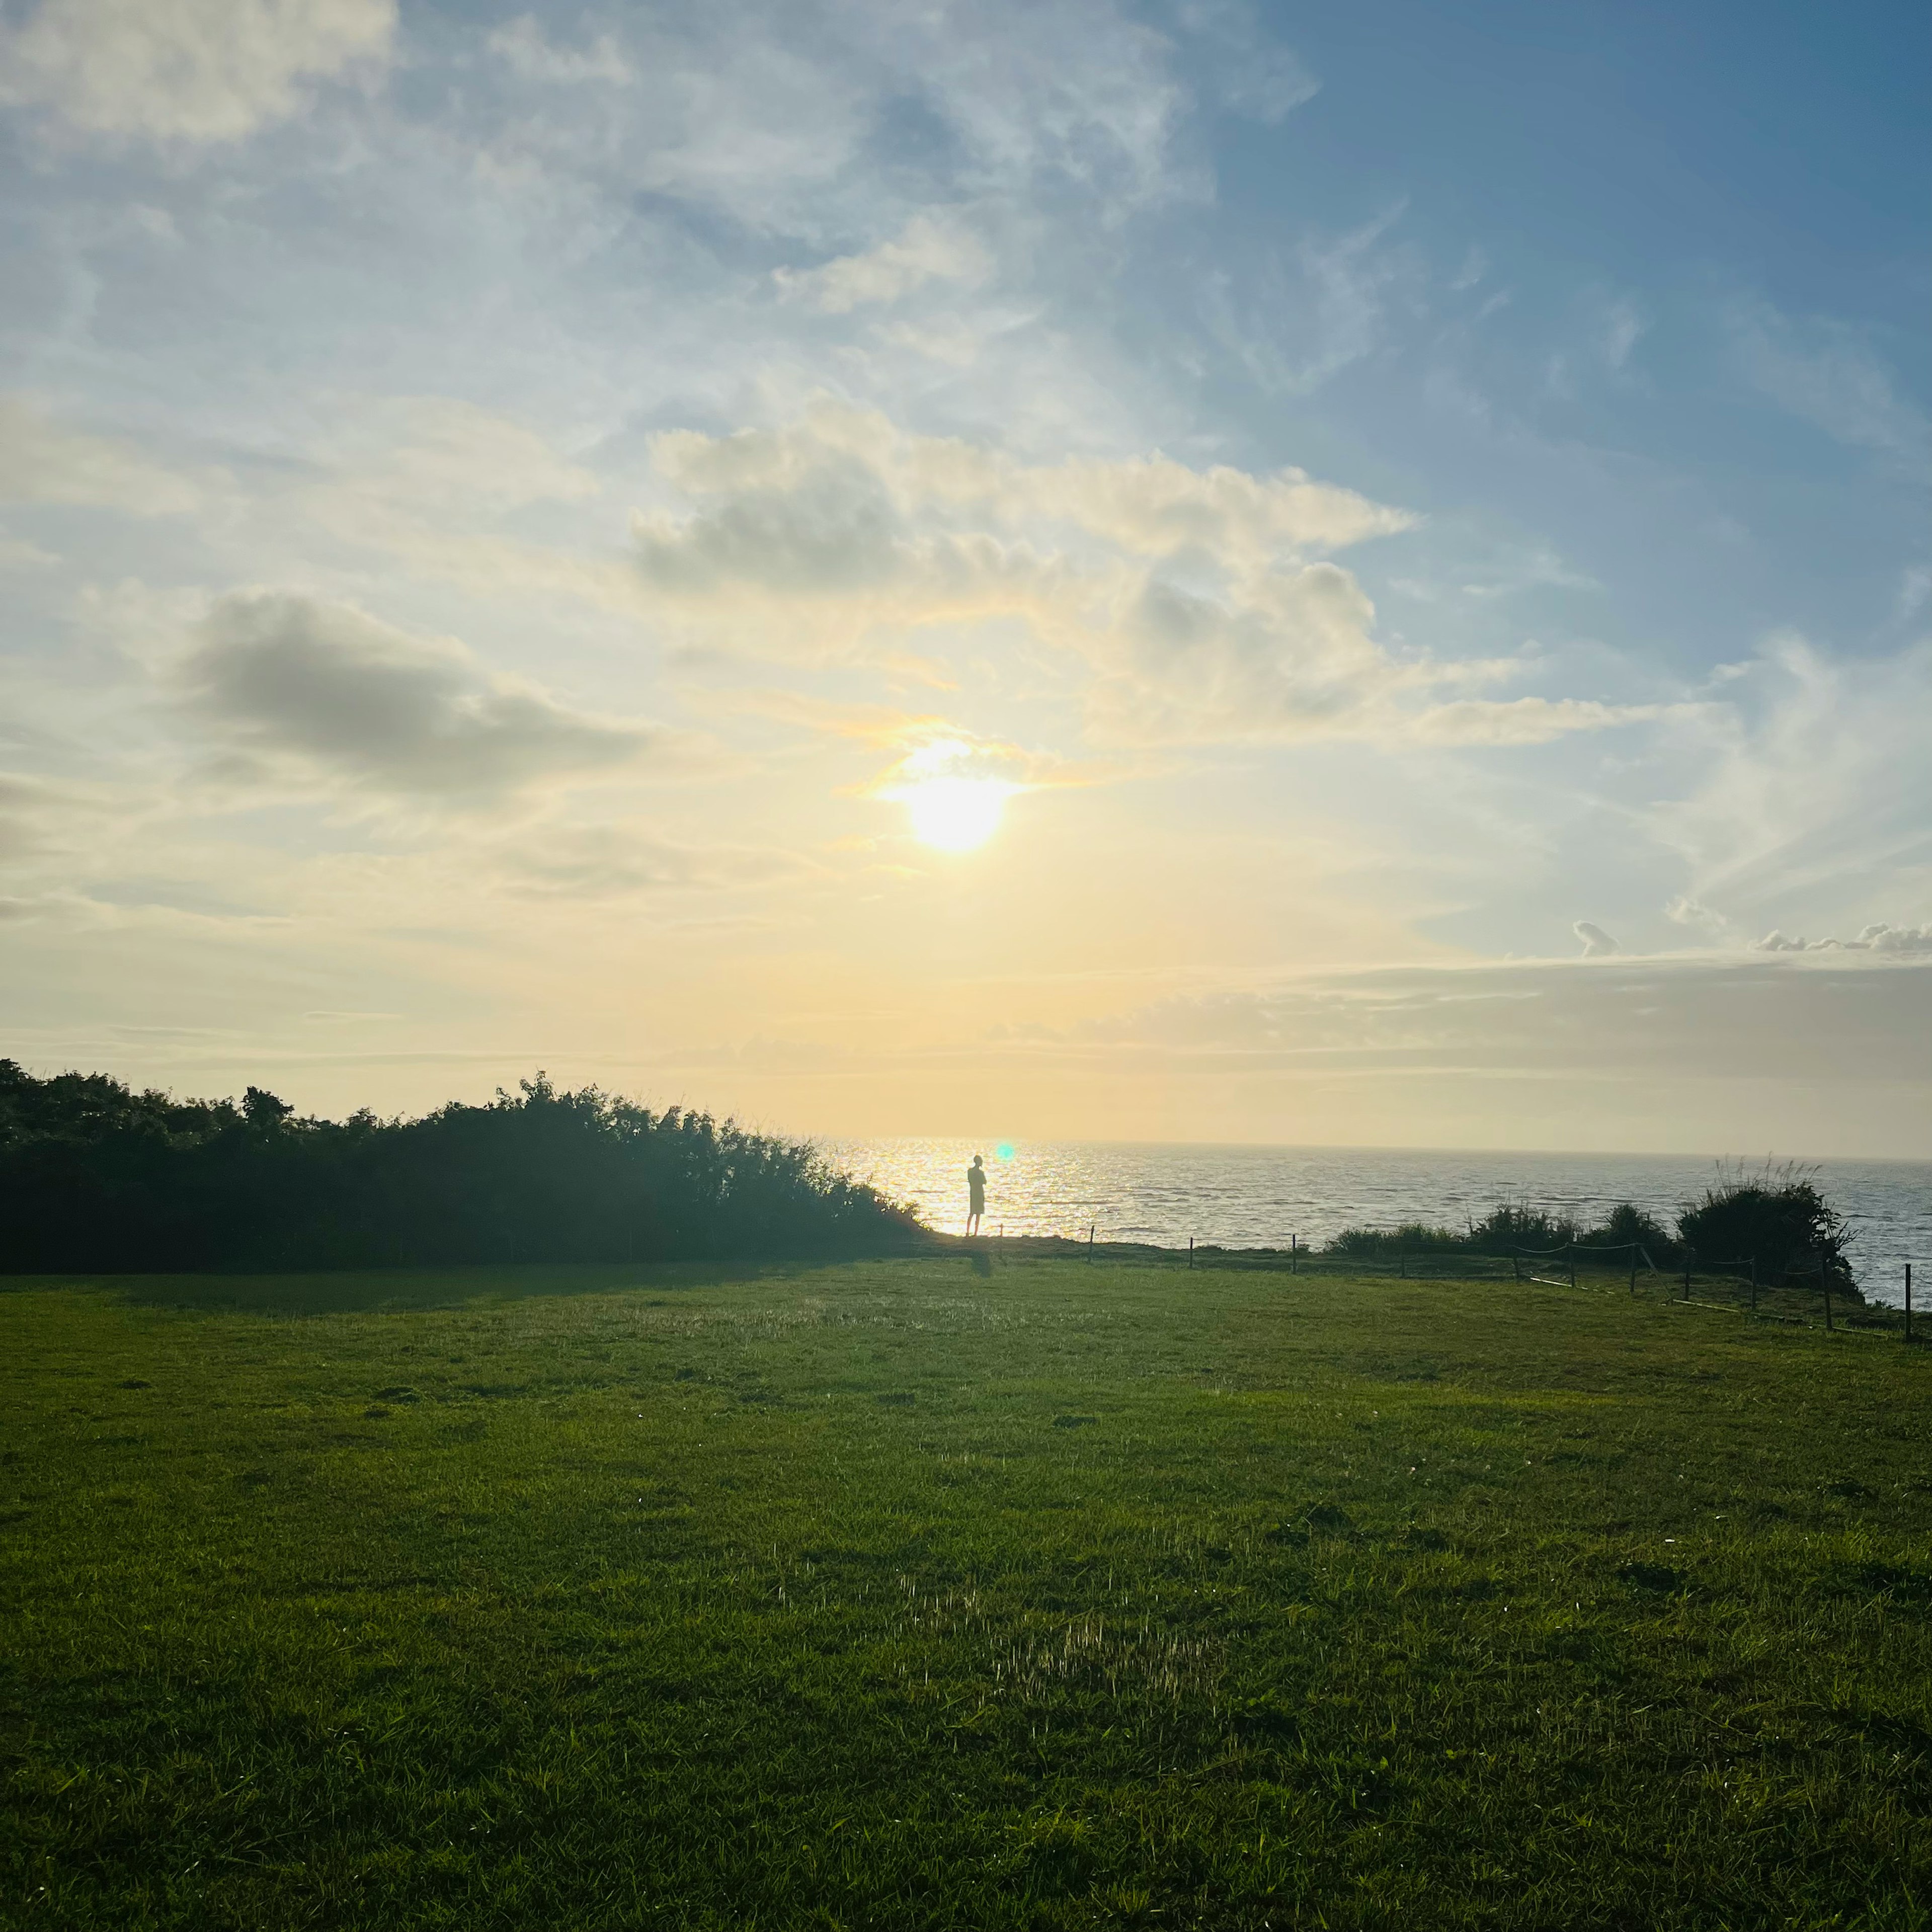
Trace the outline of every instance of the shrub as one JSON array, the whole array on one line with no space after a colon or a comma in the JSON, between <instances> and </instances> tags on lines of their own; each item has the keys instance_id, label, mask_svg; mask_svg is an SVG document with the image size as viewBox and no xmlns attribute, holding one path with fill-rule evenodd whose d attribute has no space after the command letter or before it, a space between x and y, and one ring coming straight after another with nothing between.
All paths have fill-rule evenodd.
<instances>
[{"instance_id":1,"label":"shrub","mask_svg":"<svg viewBox=\"0 0 1932 1932\"><path fill-rule=\"evenodd\" d=\"M1627 1202L1616 1207L1604 1223L1582 1238L1586 1246L1623 1246L1634 1244L1643 1248L1654 1262L1674 1257L1677 1244L1670 1233L1651 1214Z\"/></svg>"},{"instance_id":2,"label":"shrub","mask_svg":"<svg viewBox=\"0 0 1932 1932\"><path fill-rule=\"evenodd\" d=\"M812 1149L674 1107L659 1114L590 1088L560 1090L542 1074L482 1107L453 1102L419 1120L382 1122L365 1110L340 1123L302 1118L266 1090L250 1087L242 1107L140 1094L104 1076L69 1074L40 1082L0 1060L0 1194L10 1204L0 1239L0 1267L13 1271L256 1270L542 1261L616 1261L860 1253L900 1245L920 1232L911 1214L826 1167Z\"/></svg>"},{"instance_id":3,"label":"shrub","mask_svg":"<svg viewBox=\"0 0 1932 1932\"><path fill-rule=\"evenodd\" d=\"M1390 1231L1363 1228L1345 1229L1330 1240L1322 1252L1331 1255L1362 1258L1391 1256L1401 1253L1460 1251L1466 1246L1466 1238L1450 1229L1409 1222Z\"/></svg>"},{"instance_id":4,"label":"shrub","mask_svg":"<svg viewBox=\"0 0 1932 1932\"><path fill-rule=\"evenodd\" d=\"M1849 1233L1843 1218L1820 1194L1812 1172L1789 1165L1777 1167L1768 1164L1759 1174L1723 1173L1697 1203L1685 1207L1678 1216L1678 1237L1700 1261L1710 1266L1755 1262L1760 1280L1772 1282L1816 1274L1821 1265L1836 1290L1850 1292L1852 1276L1845 1251Z\"/></svg>"}]
</instances>

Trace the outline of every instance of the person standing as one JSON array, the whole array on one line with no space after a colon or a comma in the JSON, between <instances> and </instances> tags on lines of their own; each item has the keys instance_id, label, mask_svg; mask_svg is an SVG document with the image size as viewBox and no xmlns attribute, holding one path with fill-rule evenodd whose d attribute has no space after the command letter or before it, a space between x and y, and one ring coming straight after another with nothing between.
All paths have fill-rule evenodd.
<instances>
[{"instance_id":1,"label":"person standing","mask_svg":"<svg viewBox=\"0 0 1932 1932\"><path fill-rule=\"evenodd\" d=\"M982 1156L976 1154L967 1172L969 1194L969 1210L966 1231L968 1236L978 1233L985 1207L986 1183L986 1178Z\"/></svg>"}]
</instances>

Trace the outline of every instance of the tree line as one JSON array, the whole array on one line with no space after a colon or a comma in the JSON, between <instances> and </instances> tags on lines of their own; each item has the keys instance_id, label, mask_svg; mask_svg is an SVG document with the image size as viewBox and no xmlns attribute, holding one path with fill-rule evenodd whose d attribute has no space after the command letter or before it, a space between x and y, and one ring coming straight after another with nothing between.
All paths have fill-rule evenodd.
<instances>
[{"instance_id":1,"label":"tree line","mask_svg":"<svg viewBox=\"0 0 1932 1932\"><path fill-rule=\"evenodd\" d=\"M106 1075L68 1072L41 1079L0 1058L0 1268L10 1272L260 1270L482 1263L837 1257L902 1248L921 1232L911 1213L830 1168L810 1148L674 1106L658 1112L591 1087L560 1089L542 1072L481 1106L453 1101L421 1118L383 1120L365 1108L340 1121L303 1117L272 1092L250 1085L240 1103L136 1090Z\"/></svg>"}]
</instances>

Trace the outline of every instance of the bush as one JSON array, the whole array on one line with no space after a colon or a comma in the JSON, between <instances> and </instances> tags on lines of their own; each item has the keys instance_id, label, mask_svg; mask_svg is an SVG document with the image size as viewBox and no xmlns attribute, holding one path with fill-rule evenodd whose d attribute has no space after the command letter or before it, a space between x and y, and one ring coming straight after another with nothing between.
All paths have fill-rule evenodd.
<instances>
[{"instance_id":1,"label":"bush","mask_svg":"<svg viewBox=\"0 0 1932 1932\"><path fill-rule=\"evenodd\" d=\"M1393 1256L1402 1253L1462 1251L1467 1245L1465 1238L1448 1228L1431 1227L1420 1223L1408 1223L1390 1231L1360 1228L1346 1229L1330 1240L1322 1252L1330 1255L1360 1258Z\"/></svg>"},{"instance_id":2,"label":"bush","mask_svg":"<svg viewBox=\"0 0 1932 1932\"><path fill-rule=\"evenodd\" d=\"M1849 1233L1842 1216L1822 1197L1811 1172L1791 1166L1767 1166L1756 1175L1723 1173L1700 1202L1682 1210L1678 1220L1679 1238L1700 1262L1712 1266L1755 1262L1760 1279L1769 1283L1816 1276L1821 1265L1836 1292L1852 1292L1852 1273L1845 1252Z\"/></svg>"},{"instance_id":3,"label":"bush","mask_svg":"<svg viewBox=\"0 0 1932 1932\"><path fill-rule=\"evenodd\" d=\"M303 1118L266 1090L250 1087L243 1106L137 1094L104 1076L68 1074L40 1082L0 1060L0 1268L10 1271L264 1270L544 1261L617 1261L855 1254L898 1246L920 1232L910 1214L826 1166L812 1150L675 1107L657 1114L595 1088L560 1091L542 1074L482 1107L453 1102L420 1120L382 1122L366 1110L341 1123Z\"/></svg>"},{"instance_id":4,"label":"bush","mask_svg":"<svg viewBox=\"0 0 1932 1932\"><path fill-rule=\"evenodd\" d=\"M1603 1246L1624 1246L1634 1244L1644 1249L1652 1260L1660 1262L1675 1256L1678 1246L1674 1238L1654 1216L1627 1202L1617 1205L1602 1225L1582 1237L1586 1245Z\"/></svg>"}]
</instances>

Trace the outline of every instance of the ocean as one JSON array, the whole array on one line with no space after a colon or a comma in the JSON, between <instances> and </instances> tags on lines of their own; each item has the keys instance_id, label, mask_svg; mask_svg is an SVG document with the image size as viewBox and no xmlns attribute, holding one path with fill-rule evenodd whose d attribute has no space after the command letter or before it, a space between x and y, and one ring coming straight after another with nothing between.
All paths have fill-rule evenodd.
<instances>
[{"instance_id":1,"label":"ocean","mask_svg":"<svg viewBox=\"0 0 1932 1932\"><path fill-rule=\"evenodd\" d=\"M977 1142L963 1139L911 1138L820 1142L822 1151L843 1170L915 1208L932 1227L957 1232L966 1214L965 1171L974 1153L983 1154L988 1173L986 1230L1084 1238L1092 1225L1100 1239L1185 1246L1189 1239L1229 1246L1319 1245L1346 1226L1391 1227L1410 1221L1456 1226L1504 1202L1594 1218L1621 1201L1630 1201L1665 1222L1718 1177L1718 1162L1700 1157L1090 1142ZM1851 1225L1853 1274L1870 1299L1901 1302L1905 1262L1918 1263L1915 1305L1932 1289L1932 1163L1841 1160L1801 1163Z\"/></svg>"}]
</instances>

